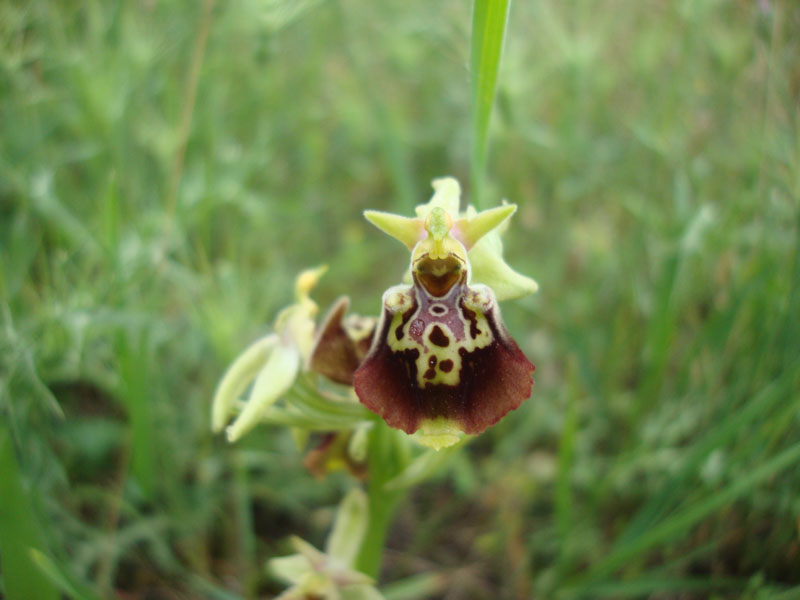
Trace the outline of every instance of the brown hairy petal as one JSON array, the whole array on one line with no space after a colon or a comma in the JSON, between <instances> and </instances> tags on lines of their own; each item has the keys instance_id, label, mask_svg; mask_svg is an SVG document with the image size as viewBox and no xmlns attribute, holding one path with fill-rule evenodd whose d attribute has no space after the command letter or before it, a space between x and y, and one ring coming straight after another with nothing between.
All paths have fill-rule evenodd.
<instances>
[{"instance_id":1,"label":"brown hairy petal","mask_svg":"<svg viewBox=\"0 0 800 600\"><path fill-rule=\"evenodd\" d=\"M344 325L345 316L349 307L349 298L341 297L334 304L327 314L317 335L316 341L311 355L310 368L338 383L352 385L354 372L358 367L372 338L370 334L359 340L353 340Z\"/></svg>"}]
</instances>

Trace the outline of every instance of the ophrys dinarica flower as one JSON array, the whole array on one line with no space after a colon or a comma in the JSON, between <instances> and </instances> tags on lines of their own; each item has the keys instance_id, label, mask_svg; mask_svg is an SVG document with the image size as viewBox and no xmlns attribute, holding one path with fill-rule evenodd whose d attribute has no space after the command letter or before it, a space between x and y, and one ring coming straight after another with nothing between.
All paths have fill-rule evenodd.
<instances>
[{"instance_id":1,"label":"ophrys dinarica flower","mask_svg":"<svg viewBox=\"0 0 800 600\"><path fill-rule=\"evenodd\" d=\"M368 210L364 215L382 230L404 243L411 252L411 285L397 285L384 292L381 319L368 354L354 375L354 388L361 402L392 426L410 434L421 430L421 443L438 448L456 444L461 433L479 434L531 395L533 366L505 329L492 285L499 287L506 299L537 291L536 282L513 271L502 258L498 231L515 211L517 206L508 204L480 212L458 213L460 189L455 179L447 178L434 181L435 194L428 203L417 208L415 219ZM481 267L480 284L474 281L469 253L478 248ZM491 235L498 236L480 247L481 239Z\"/></svg>"}]
</instances>

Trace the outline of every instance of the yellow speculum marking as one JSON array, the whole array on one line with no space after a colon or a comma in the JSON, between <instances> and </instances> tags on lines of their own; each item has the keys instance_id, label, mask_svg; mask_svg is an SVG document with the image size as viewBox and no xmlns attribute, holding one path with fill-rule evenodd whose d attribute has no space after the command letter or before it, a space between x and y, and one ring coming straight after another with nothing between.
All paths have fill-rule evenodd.
<instances>
[{"instance_id":1,"label":"yellow speculum marking","mask_svg":"<svg viewBox=\"0 0 800 600\"><path fill-rule=\"evenodd\" d=\"M467 290L464 299L466 306L475 313L474 322L466 318L458 306L449 308L456 311L464 332L463 339L457 340L453 331L442 321L429 319L428 315L423 315L426 325L419 338L411 335L411 327L419 327L420 307L403 325L404 311L412 306L410 294L394 291L387 297L386 308L394 313L389 328L386 341L392 351L397 352L416 349L419 353L416 359L416 384L421 390L427 385L441 384L455 386L459 384L461 379L462 362L460 349L470 352L488 346L492 341L492 334L484 313L489 307L489 297L482 294L482 290ZM472 333L477 326L477 334L473 338ZM403 333L398 340L398 329ZM448 341L445 345L442 336Z\"/></svg>"}]
</instances>

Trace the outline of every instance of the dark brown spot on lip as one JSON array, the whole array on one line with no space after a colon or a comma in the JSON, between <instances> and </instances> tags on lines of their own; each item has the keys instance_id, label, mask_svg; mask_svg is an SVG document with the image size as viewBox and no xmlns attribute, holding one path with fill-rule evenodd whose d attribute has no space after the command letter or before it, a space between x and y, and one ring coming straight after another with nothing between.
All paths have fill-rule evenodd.
<instances>
[{"instance_id":1,"label":"dark brown spot on lip","mask_svg":"<svg viewBox=\"0 0 800 600\"><path fill-rule=\"evenodd\" d=\"M440 347L446 347L449 345L450 341L449 337L446 335L438 325L435 325L430 333L428 338L430 342Z\"/></svg>"},{"instance_id":2,"label":"dark brown spot on lip","mask_svg":"<svg viewBox=\"0 0 800 600\"><path fill-rule=\"evenodd\" d=\"M436 315L442 315L446 313L447 312L447 308L441 305L435 305L430 308L431 312Z\"/></svg>"},{"instance_id":3,"label":"dark brown spot on lip","mask_svg":"<svg viewBox=\"0 0 800 600\"><path fill-rule=\"evenodd\" d=\"M395 331L395 335L398 341L404 337L404 333L403 329L408 321L414 313L416 309L416 305L412 305L402 316L402 320L401 324L397 327Z\"/></svg>"},{"instance_id":4,"label":"dark brown spot on lip","mask_svg":"<svg viewBox=\"0 0 800 600\"><path fill-rule=\"evenodd\" d=\"M433 355L429 357L428 362L429 367L423 375L423 378L428 379L433 379L436 375L435 369L437 362L437 357Z\"/></svg>"},{"instance_id":5,"label":"dark brown spot on lip","mask_svg":"<svg viewBox=\"0 0 800 600\"><path fill-rule=\"evenodd\" d=\"M449 359L447 359L442 361L439 363L439 367L443 372L447 373L451 371L454 365L453 361Z\"/></svg>"},{"instance_id":6,"label":"dark brown spot on lip","mask_svg":"<svg viewBox=\"0 0 800 600\"><path fill-rule=\"evenodd\" d=\"M480 328L477 325L477 314L473 311L465 306L463 298L460 303L460 307L464 316L470 323L470 335L474 340L481 332Z\"/></svg>"}]
</instances>

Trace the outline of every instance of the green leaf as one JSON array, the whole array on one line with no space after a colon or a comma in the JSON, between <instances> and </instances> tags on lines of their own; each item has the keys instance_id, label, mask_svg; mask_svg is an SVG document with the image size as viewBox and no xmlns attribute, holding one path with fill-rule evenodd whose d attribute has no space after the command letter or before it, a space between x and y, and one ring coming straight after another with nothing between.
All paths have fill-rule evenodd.
<instances>
[{"instance_id":1,"label":"green leaf","mask_svg":"<svg viewBox=\"0 0 800 600\"><path fill-rule=\"evenodd\" d=\"M46 600L58 598L57 591L49 579L43 577L32 556L32 551L39 551L43 547L42 538L30 499L24 488L9 431L4 423L0 425L0 555L2 555L2 577L5 595L8 600Z\"/></svg>"},{"instance_id":2,"label":"green leaf","mask_svg":"<svg viewBox=\"0 0 800 600\"><path fill-rule=\"evenodd\" d=\"M71 573L64 568L64 566L55 562L51 558L35 549L31 549L31 556L34 562L42 572L52 583L56 585L61 592L70 598L80 600L100 600L99 596L82 583L75 581Z\"/></svg>"},{"instance_id":3,"label":"green leaf","mask_svg":"<svg viewBox=\"0 0 800 600\"><path fill-rule=\"evenodd\" d=\"M489 122L496 89L496 85L511 0L474 0L471 42L471 104L472 138L471 170L472 182L472 202L477 206L481 206L481 194L487 155L487 143Z\"/></svg>"}]
</instances>

